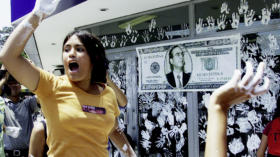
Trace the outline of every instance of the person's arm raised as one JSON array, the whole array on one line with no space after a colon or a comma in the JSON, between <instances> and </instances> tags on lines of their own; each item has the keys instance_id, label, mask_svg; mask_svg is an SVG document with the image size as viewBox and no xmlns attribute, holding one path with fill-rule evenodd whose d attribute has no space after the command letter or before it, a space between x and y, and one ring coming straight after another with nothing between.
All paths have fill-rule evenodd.
<instances>
[{"instance_id":1,"label":"person's arm raised","mask_svg":"<svg viewBox=\"0 0 280 157\"><path fill-rule=\"evenodd\" d=\"M262 79L263 72L265 67L265 63L260 63L257 70L255 76L253 72L253 67L251 63L247 62L246 65L246 72L245 76L241 79L241 73L239 70L235 71L235 72L231 80L227 83L214 91L210 98L210 103L208 107L208 120L207 135L206 144L205 157L226 157L227 153L227 140L226 135L227 117L227 113L230 107L234 104L238 104L248 100L254 96L260 95L265 93L268 91L269 83L269 78L265 77L263 85L259 87L259 83L261 83Z\"/></svg>"},{"instance_id":2,"label":"person's arm raised","mask_svg":"<svg viewBox=\"0 0 280 157\"><path fill-rule=\"evenodd\" d=\"M6 68L12 76L16 78L18 81L31 90L35 90L37 86L39 79L39 72L35 66L31 64L28 60L24 59L21 55L27 42L34 31L42 20L43 19L54 11L59 1L60 0L37 0L34 10L19 24L9 37L5 44L0 53L0 61L4 64Z\"/></svg>"}]
</instances>

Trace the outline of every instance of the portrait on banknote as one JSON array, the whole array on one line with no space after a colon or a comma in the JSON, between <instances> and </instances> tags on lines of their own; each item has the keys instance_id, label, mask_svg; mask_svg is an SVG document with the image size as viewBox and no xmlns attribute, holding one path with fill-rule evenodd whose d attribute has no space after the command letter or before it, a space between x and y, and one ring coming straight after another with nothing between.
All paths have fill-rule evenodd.
<instances>
[{"instance_id":1,"label":"portrait on banknote","mask_svg":"<svg viewBox=\"0 0 280 157\"><path fill-rule=\"evenodd\" d=\"M178 88L181 89L185 87L189 80L191 75L191 68L192 64L189 63L191 63L191 59L190 56L184 46L180 45L173 45L175 46L171 46L167 52L165 58L165 71L166 79L169 85L174 88Z\"/></svg>"},{"instance_id":2,"label":"portrait on banknote","mask_svg":"<svg viewBox=\"0 0 280 157\"><path fill-rule=\"evenodd\" d=\"M240 68L240 34L221 37L215 37L199 39L180 41L154 45L145 47L138 47L137 50L139 70L139 91L142 92L167 91L212 91L227 82L231 77L235 69Z\"/></svg>"}]
</instances>

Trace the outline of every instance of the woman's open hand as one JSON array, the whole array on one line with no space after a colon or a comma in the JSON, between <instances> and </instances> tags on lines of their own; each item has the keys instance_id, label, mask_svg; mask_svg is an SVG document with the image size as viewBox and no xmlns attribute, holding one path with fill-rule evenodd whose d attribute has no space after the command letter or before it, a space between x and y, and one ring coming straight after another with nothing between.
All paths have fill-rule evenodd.
<instances>
[{"instance_id":1,"label":"woman's open hand","mask_svg":"<svg viewBox=\"0 0 280 157\"><path fill-rule=\"evenodd\" d=\"M36 2L35 6L33 10L36 15L40 17L41 20L50 15L54 12L58 5L60 1L61 0L36 0Z\"/></svg>"},{"instance_id":2,"label":"woman's open hand","mask_svg":"<svg viewBox=\"0 0 280 157\"><path fill-rule=\"evenodd\" d=\"M238 104L243 102L255 96L263 94L267 92L269 87L269 80L266 76L264 79L264 82L262 86L258 86L262 81L263 77L263 73L265 68L265 63L261 62L258 67L257 70L256 74L254 74L253 69L252 63L248 62L246 62L246 72L245 76L241 79L241 72L238 70L235 71L233 76L231 80L224 85L214 91L210 99L210 105L220 105L223 109L228 110L232 104Z\"/></svg>"}]
</instances>

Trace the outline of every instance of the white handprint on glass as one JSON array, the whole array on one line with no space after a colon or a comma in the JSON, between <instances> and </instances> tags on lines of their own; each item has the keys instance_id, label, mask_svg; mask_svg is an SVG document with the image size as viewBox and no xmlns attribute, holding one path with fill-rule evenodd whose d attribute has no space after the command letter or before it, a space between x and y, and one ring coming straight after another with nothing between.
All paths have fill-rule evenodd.
<instances>
[{"instance_id":1,"label":"white handprint on glass","mask_svg":"<svg viewBox=\"0 0 280 157\"><path fill-rule=\"evenodd\" d=\"M150 24L149 25L149 32L154 32L154 31L156 27L156 20L154 19L152 19Z\"/></svg>"},{"instance_id":2,"label":"white handprint on glass","mask_svg":"<svg viewBox=\"0 0 280 157\"><path fill-rule=\"evenodd\" d=\"M262 11L262 16L261 23L265 25L267 25L269 22L271 18L270 19L271 13L271 11L269 9L265 8L263 8Z\"/></svg>"},{"instance_id":3,"label":"white handprint on glass","mask_svg":"<svg viewBox=\"0 0 280 157\"><path fill-rule=\"evenodd\" d=\"M215 21L213 17L211 16L209 16L206 18L208 26L207 29L207 30L211 31L209 30L214 30L215 28Z\"/></svg>"},{"instance_id":4,"label":"white handprint on glass","mask_svg":"<svg viewBox=\"0 0 280 157\"><path fill-rule=\"evenodd\" d=\"M132 33L132 26L129 24L127 25L125 31L126 29L126 34L129 35Z\"/></svg>"},{"instance_id":5,"label":"white handprint on glass","mask_svg":"<svg viewBox=\"0 0 280 157\"><path fill-rule=\"evenodd\" d=\"M250 26L254 23L253 22L254 18L253 20L255 13L255 11L251 10L249 12L244 15L245 26Z\"/></svg>"},{"instance_id":6,"label":"white handprint on glass","mask_svg":"<svg viewBox=\"0 0 280 157\"><path fill-rule=\"evenodd\" d=\"M249 151L250 152L252 152L258 149L261 142L260 137L259 139L258 135L254 134L250 135L252 136L248 135L248 137L247 144L246 144Z\"/></svg>"},{"instance_id":7,"label":"white handprint on glass","mask_svg":"<svg viewBox=\"0 0 280 157\"><path fill-rule=\"evenodd\" d=\"M243 151L244 150L244 146L241 140L241 138L234 138L230 143L229 141L229 145L228 148L229 146L229 151L235 155Z\"/></svg>"},{"instance_id":8,"label":"white handprint on glass","mask_svg":"<svg viewBox=\"0 0 280 157\"><path fill-rule=\"evenodd\" d=\"M198 21L198 23L196 25L196 33L199 34L202 32L203 28L202 23L203 23L203 19L199 18Z\"/></svg>"},{"instance_id":9,"label":"white handprint on glass","mask_svg":"<svg viewBox=\"0 0 280 157\"><path fill-rule=\"evenodd\" d=\"M229 14L230 9L228 8L228 4L225 2L224 2L221 7L221 14L225 13L228 14Z\"/></svg>"},{"instance_id":10,"label":"white handprint on glass","mask_svg":"<svg viewBox=\"0 0 280 157\"><path fill-rule=\"evenodd\" d=\"M107 36L103 36L101 39L101 42L104 47L107 47L109 44Z\"/></svg>"},{"instance_id":11,"label":"white handprint on glass","mask_svg":"<svg viewBox=\"0 0 280 157\"><path fill-rule=\"evenodd\" d=\"M238 13L233 13L232 16L232 23L231 24L232 28L238 28L239 26L240 21L240 17Z\"/></svg>"},{"instance_id":12,"label":"white handprint on glass","mask_svg":"<svg viewBox=\"0 0 280 157\"><path fill-rule=\"evenodd\" d=\"M116 45L117 41L117 37L114 35L113 34L112 39L110 44L111 48L114 48Z\"/></svg>"},{"instance_id":13,"label":"white handprint on glass","mask_svg":"<svg viewBox=\"0 0 280 157\"><path fill-rule=\"evenodd\" d=\"M226 17L224 14L220 16L221 17L217 19L218 27L219 30L224 30L226 25L225 24Z\"/></svg>"},{"instance_id":14,"label":"white handprint on glass","mask_svg":"<svg viewBox=\"0 0 280 157\"><path fill-rule=\"evenodd\" d=\"M248 4L247 0L241 0L240 3L240 7L239 5L238 10L240 15L248 13L247 12L249 7Z\"/></svg>"}]
</instances>

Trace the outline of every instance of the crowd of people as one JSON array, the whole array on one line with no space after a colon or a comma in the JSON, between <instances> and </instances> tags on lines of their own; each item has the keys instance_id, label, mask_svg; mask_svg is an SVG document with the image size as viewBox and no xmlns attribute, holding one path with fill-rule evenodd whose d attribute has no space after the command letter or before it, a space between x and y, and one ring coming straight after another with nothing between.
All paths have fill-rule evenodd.
<instances>
[{"instance_id":1,"label":"crowd of people","mask_svg":"<svg viewBox=\"0 0 280 157\"><path fill-rule=\"evenodd\" d=\"M65 75L57 76L37 67L31 63L21 55L27 42L32 34L43 20L54 11L59 1L57 0L37 0L34 10L17 26L6 42L0 54L0 60L3 64L2 69L2 78L0 82L1 102L4 102L4 119L1 126L1 132L5 132L1 141L6 156L11 157L15 156L34 157L46 156L55 157L75 157L79 156L88 157L94 156L99 157L109 155L108 146L109 139L127 156L132 157L136 156L125 135L118 127L119 106L123 107L127 104L127 100L125 96L121 91L108 77L108 61L105 54L105 50L98 38L85 31L73 31L66 36L63 42L62 53ZM269 87L269 79L265 77L262 85L260 85L263 79L264 63L260 63L256 73L253 72L253 65L247 61L245 77L241 77L241 72L236 70L231 80L219 88L215 90L211 96L208 108L208 123L205 156L214 157L227 157L226 129L227 121L227 113L230 107L235 104L241 103L255 96L261 95L267 92ZM276 135L271 133L270 130L275 130L273 125L279 125L279 118L275 118L264 131L263 140L258 155L261 156L268 145L268 153L271 155L279 155L279 151L272 148L280 141L275 144ZM170 54L170 62L173 66L174 72L182 73L181 70L184 63L180 62L182 65L175 65L183 57L179 47L175 47ZM33 128L32 113L36 112L39 108L39 104L46 120L38 123ZM23 85L33 92L33 96L22 98L19 97L21 85ZM181 76L177 81L170 81L171 85L179 88L184 81ZM0 149L0 155L3 156L3 152Z\"/></svg>"}]
</instances>

